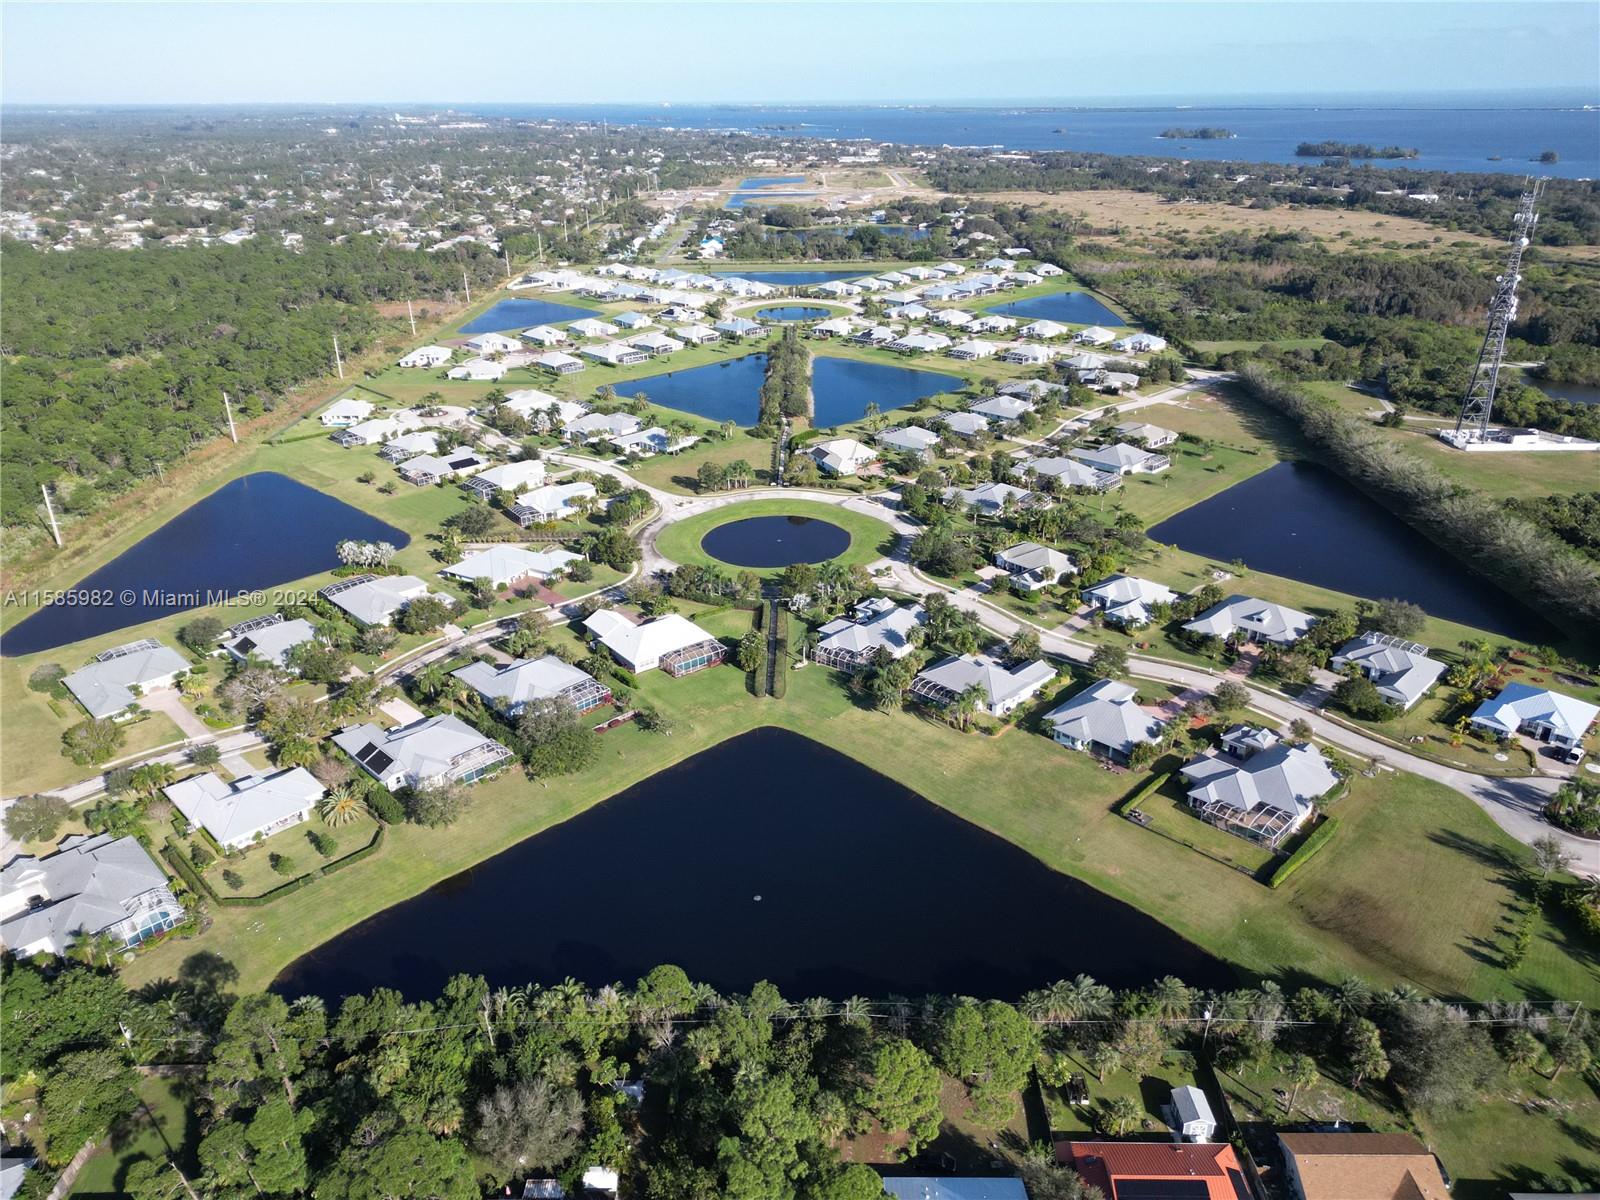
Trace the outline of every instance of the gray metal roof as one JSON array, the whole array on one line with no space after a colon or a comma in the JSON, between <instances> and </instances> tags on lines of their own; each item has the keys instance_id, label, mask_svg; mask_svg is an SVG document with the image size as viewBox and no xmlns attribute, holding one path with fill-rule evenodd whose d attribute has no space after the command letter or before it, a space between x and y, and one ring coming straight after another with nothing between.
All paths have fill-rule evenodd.
<instances>
[{"instance_id":1,"label":"gray metal roof","mask_svg":"<svg viewBox=\"0 0 1600 1200\"><path fill-rule=\"evenodd\" d=\"M1101 680L1078 693L1043 718L1057 732L1075 741L1088 742L1125 754L1129 754L1137 743L1157 741L1166 724L1138 706L1136 688L1117 680Z\"/></svg>"},{"instance_id":2,"label":"gray metal roof","mask_svg":"<svg viewBox=\"0 0 1600 1200\"><path fill-rule=\"evenodd\" d=\"M30 946L48 938L60 952L68 946L75 931L83 929L95 934L116 925L131 914L133 902L150 891L167 888L167 877L135 838L103 834L70 836L61 842L56 853L42 858L21 855L0 871L0 891L47 897L47 903L14 916L0 925L0 940L9 947Z\"/></svg>"},{"instance_id":3,"label":"gray metal roof","mask_svg":"<svg viewBox=\"0 0 1600 1200\"><path fill-rule=\"evenodd\" d=\"M136 701L131 687L141 687L189 669L190 663L178 652L159 643L152 643L132 652L104 658L65 676L62 682L91 716L98 718L114 716Z\"/></svg>"}]
</instances>

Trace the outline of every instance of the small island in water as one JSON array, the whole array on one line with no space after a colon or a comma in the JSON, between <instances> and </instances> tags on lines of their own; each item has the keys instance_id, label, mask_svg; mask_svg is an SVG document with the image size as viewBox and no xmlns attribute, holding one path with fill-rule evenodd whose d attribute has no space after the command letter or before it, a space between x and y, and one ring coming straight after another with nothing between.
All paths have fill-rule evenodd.
<instances>
[{"instance_id":1,"label":"small island in water","mask_svg":"<svg viewBox=\"0 0 1600 1200\"><path fill-rule=\"evenodd\" d=\"M1340 157L1352 159L1409 159L1419 157L1420 151L1416 148L1393 146L1376 147L1365 143L1348 143L1336 141L1321 141L1317 142L1301 142L1294 153L1299 157Z\"/></svg>"},{"instance_id":2,"label":"small island in water","mask_svg":"<svg viewBox=\"0 0 1600 1200\"><path fill-rule=\"evenodd\" d=\"M1193 140L1215 140L1236 138L1237 134L1230 130L1218 127L1174 127L1163 131L1159 136L1164 139Z\"/></svg>"}]
</instances>

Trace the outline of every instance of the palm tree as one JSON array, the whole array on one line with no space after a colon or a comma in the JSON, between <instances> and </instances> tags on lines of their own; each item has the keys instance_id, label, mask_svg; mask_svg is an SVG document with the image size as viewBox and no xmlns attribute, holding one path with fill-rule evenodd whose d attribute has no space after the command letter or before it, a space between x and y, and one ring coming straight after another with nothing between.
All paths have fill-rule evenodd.
<instances>
[{"instance_id":1,"label":"palm tree","mask_svg":"<svg viewBox=\"0 0 1600 1200\"><path fill-rule=\"evenodd\" d=\"M868 1024L871 1018L871 1003L867 998L854 994L840 1003L837 1010L840 1021L847 1026L862 1027Z\"/></svg>"},{"instance_id":2,"label":"palm tree","mask_svg":"<svg viewBox=\"0 0 1600 1200\"><path fill-rule=\"evenodd\" d=\"M332 827L340 827L350 824L369 812L364 795L347 784L341 784L330 790L318 804L318 812L324 823Z\"/></svg>"},{"instance_id":3,"label":"palm tree","mask_svg":"<svg viewBox=\"0 0 1600 1200\"><path fill-rule=\"evenodd\" d=\"M984 703L986 693L980 685L974 684L967 686L951 706L959 728L963 731L967 730L973 716Z\"/></svg>"},{"instance_id":4,"label":"palm tree","mask_svg":"<svg viewBox=\"0 0 1600 1200\"><path fill-rule=\"evenodd\" d=\"M441 666L435 662L428 665L414 676L413 683L420 695L426 699L435 698L445 689L447 678Z\"/></svg>"},{"instance_id":5,"label":"palm tree","mask_svg":"<svg viewBox=\"0 0 1600 1200\"><path fill-rule=\"evenodd\" d=\"M1286 1115L1292 1113L1300 1091L1315 1082L1320 1074L1315 1060L1303 1053L1292 1057L1288 1067L1288 1077L1292 1087L1286 1106Z\"/></svg>"},{"instance_id":6,"label":"palm tree","mask_svg":"<svg viewBox=\"0 0 1600 1200\"><path fill-rule=\"evenodd\" d=\"M70 935L72 940L69 950L70 956L88 965L93 966L102 963L107 966L111 965L113 955L120 947L118 940L106 932L91 932L81 927Z\"/></svg>"},{"instance_id":7,"label":"palm tree","mask_svg":"<svg viewBox=\"0 0 1600 1200\"><path fill-rule=\"evenodd\" d=\"M1122 1136L1143 1123L1143 1110L1139 1104L1129 1096L1115 1096L1106 1103L1105 1118L1110 1131L1116 1136Z\"/></svg>"}]
</instances>

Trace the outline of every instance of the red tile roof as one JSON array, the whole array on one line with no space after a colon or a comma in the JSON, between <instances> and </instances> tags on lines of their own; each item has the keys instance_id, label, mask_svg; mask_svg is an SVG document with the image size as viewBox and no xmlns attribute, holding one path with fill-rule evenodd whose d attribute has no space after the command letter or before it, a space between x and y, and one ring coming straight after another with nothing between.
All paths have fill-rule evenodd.
<instances>
[{"instance_id":1,"label":"red tile roof","mask_svg":"<svg viewBox=\"0 0 1600 1200\"><path fill-rule=\"evenodd\" d=\"M1057 1161L1072 1166L1089 1183L1101 1189L1108 1200L1114 1200L1117 1180L1150 1179L1194 1179L1206 1182L1208 1200L1238 1200L1227 1171L1243 1170L1231 1146L1227 1143L1105 1142L1059 1141L1055 1146Z\"/></svg>"}]
</instances>

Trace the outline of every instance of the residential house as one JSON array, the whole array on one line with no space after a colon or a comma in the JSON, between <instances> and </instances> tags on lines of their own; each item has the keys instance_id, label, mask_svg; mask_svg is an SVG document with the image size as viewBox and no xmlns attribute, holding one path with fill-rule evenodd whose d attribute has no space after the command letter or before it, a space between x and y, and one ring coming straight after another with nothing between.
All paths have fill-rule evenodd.
<instances>
[{"instance_id":1,"label":"residential house","mask_svg":"<svg viewBox=\"0 0 1600 1200\"><path fill-rule=\"evenodd\" d=\"M357 623L364 626L389 625L395 615L416 599L431 595L425 582L412 575L379 576L370 574L361 574L342 579L320 590L319 594L352 617ZM437 593L435 597L453 605L449 596Z\"/></svg>"},{"instance_id":2,"label":"residential house","mask_svg":"<svg viewBox=\"0 0 1600 1200\"><path fill-rule=\"evenodd\" d=\"M727 648L715 637L679 614L668 614L637 624L622 613L612 609L600 609L584 622L593 642L606 648L618 662L635 674L659 667L675 678L723 662Z\"/></svg>"},{"instance_id":3,"label":"residential house","mask_svg":"<svg viewBox=\"0 0 1600 1200\"><path fill-rule=\"evenodd\" d=\"M1019 420L1023 415L1034 411L1035 405L1012 396L997 395L969 404L969 411L984 417L993 422L1007 424Z\"/></svg>"},{"instance_id":4,"label":"residential house","mask_svg":"<svg viewBox=\"0 0 1600 1200\"><path fill-rule=\"evenodd\" d=\"M695 345L701 345L713 343L720 341L721 336L718 331L702 324L690 324L679 328L675 331L678 338L685 342Z\"/></svg>"},{"instance_id":5,"label":"residential house","mask_svg":"<svg viewBox=\"0 0 1600 1200\"><path fill-rule=\"evenodd\" d=\"M949 433L966 438L971 438L988 431L989 421L979 414L967 412L965 413L951 413L940 418L939 422Z\"/></svg>"},{"instance_id":6,"label":"residential house","mask_svg":"<svg viewBox=\"0 0 1600 1200\"><path fill-rule=\"evenodd\" d=\"M700 439L692 435L674 439L663 426L653 426L627 434L619 435L611 439L612 444L621 452L632 457L646 457L661 453L676 452L693 444Z\"/></svg>"},{"instance_id":7,"label":"residential house","mask_svg":"<svg viewBox=\"0 0 1600 1200\"><path fill-rule=\"evenodd\" d=\"M374 418L340 430L332 435L333 440L345 448L361 445L373 445L387 442L421 426L421 419L412 410L401 410L383 417Z\"/></svg>"},{"instance_id":8,"label":"residential house","mask_svg":"<svg viewBox=\"0 0 1600 1200\"><path fill-rule=\"evenodd\" d=\"M487 704L514 719L520 716L529 703L542 700L565 700L581 715L612 701L611 690L585 672L552 654L536 659L516 659L504 664L475 661L453 672L453 676L477 692Z\"/></svg>"},{"instance_id":9,"label":"residential house","mask_svg":"<svg viewBox=\"0 0 1600 1200\"><path fill-rule=\"evenodd\" d=\"M812 294L826 298L844 299L861 294L863 289L858 285L842 281L828 281L811 289Z\"/></svg>"},{"instance_id":10,"label":"residential house","mask_svg":"<svg viewBox=\"0 0 1600 1200\"><path fill-rule=\"evenodd\" d=\"M568 339L567 333L557 328L547 325L539 325L522 331L521 338L543 347L549 347L565 343Z\"/></svg>"},{"instance_id":11,"label":"residential house","mask_svg":"<svg viewBox=\"0 0 1600 1200\"><path fill-rule=\"evenodd\" d=\"M1022 1179L1015 1176L889 1176L881 1181L886 1196L892 1200L1028 1200L1028 1193Z\"/></svg>"},{"instance_id":12,"label":"residential house","mask_svg":"<svg viewBox=\"0 0 1600 1200\"><path fill-rule=\"evenodd\" d=\"M399 475L408 482L418 486L429 485L458 475L469 474L482 468L488 461L468 447L459 447L440 455L422 455L408 460L399 466Z\"/></svg>"},{"instance_id":13,"label":"residential house","mask_svg":"<svg viewBox=\"0 0 1600 1200\"><path fill-rule=\"evenodd\" d=\"M1065 364L1073 370L1097 372L1107 367L1113 360L1103 355L1091 352L1084 352L1071 356L1065 360Z\"/></svg>"},{"instance_id":14,"label":"residential house","mask_svg":"<svg viewBox=\"0 0 1600 1200\"><path fill-rule=\"evenodd\" d=\"M1122 352L1136 352L1140 353L1157 352L1167 349L1167 340L1156 335L1141 332L1124 337L1113 343L1113 348Z\"/></svg>"},{"instance_id":15,"label":"residential house","mask_svg":"<svg viewBox=\"0 0 1600 1200\"><path fill-rule=\"evenodd\" d=\"M1027 460L1016 469L1019 477L1027 478L1031 474L1055 479L1059 486L1067 488L1083 487L1098 492L1106 491L1121 485L1123 477L1118 473L1105 471L1066 457L1049 456Z\"/></svg>"},{"instance_id":16,"label":"residential house","mask_svg":"<svg viewBox=\"0 0 1600 1200\"><path fill-rule=\"evenodd\" d=\"M1161 449L1178 441L1178 434L1171 430L1151 424L1132 421L1121 423L1115 426L1115 432L1127 441L1140 443L1147 450Z\"/></svg>"},{"instance_id":17,"label":"residential house","mask_svg":"<svg viewBox=\"0 0 1600 1200\"><path fill-rule=\"evenodd\" d=\"M808 450L822 471L835 476L847 476L856 474L861 468L875 461L878 456L876 451L852 438L835 438L812 444Z\"/></svg>"},{"instance_id":18,"label":"residential house","mask_svg":"<svg viewBox=\"0 0 1600 1200\"><path fill-rule=\"evenodd\" d=\"M1154 605L1176 603L1177 594L1166 586L1144 579L1123 574L1115 574L1079 592L1081 601L1102 613L1106 622L1127 629L1139 628L1152 622Z\"/></svg>"},{"instance_id":19,"label":"residential house","mask_svg":"<svg viewBox=\"0 0 1600 1200\"><path fill-rule=\"evenodd\" d=\"M188 671L190 663L181 654L153 639L144 639L107 650L96 656L92 663L65 676L61 682L93 719L118 718L137 702L138 694L171 687L179 675Z\"/></svg>"},{"instance_id":20,"label":"residential house","mask_svg":"<svg viewBox=\"0 0 1600 1200\"><path fill-rule=\"evenodd\" d=\"M346 728L333 735L333 741L370 775L392 792L405 788L427 788L447 783L470 784L497 772L514 758L511 751L455 716L444 714L386 730L369 723Z\"/></svg>"},{"instance_id":21,"label":"residential house","mask_svg":"<svg viewBox=\"0 0 1600 1200\"><path fill-rule=\"evenodd\" d=\"M1521 683L1512 683L1505 686L1496 697L1483 701L1470 718L1471 724L1498 737L1507 737L1520 732L1539 741L1566 748L1578 746L1600 713L1600 707L1563 694Z\"/></svg>"},{"instance_id":22,"label":"residential house","mask_svg":"<svg viewBox=\"0 0 1600 1200\"><path fill-rule=\"evenodd\" d=\"M1008 507L1020 507L1032 498L1032 493L1024 489L1000 482L987 482L971 488L948 487L942 491L946 501L953 500L968 509L974 509L986 515L995 515L1006 511Z\"/></svg>"},{"instance_id":23,"label":"residential house","mask_svg":"<svg viewBox=\"0 0 1600 1200\"><path fill-rule=\"evenodd\" d=\"M1054 352L1048 348L1024 343L1010 345L1000 356L1000 360L1011 364L1029 366L1043 366L1051 361Z\"/></svg>"},{"instance_id":24,"label":"residential house","mask_svg":"<svg viewBox=\"0 0 1600 1200\"><path fill-rule=\"evenodd\" d=\"M1290 1195L1296 1200L1450 1200L1450 1187L1435 1156L1412 1134L1342 1131L1278 1134Z\"/></svg>"},{"instance_id":25,"label":"residential house","mask_svg":"<svg viewBox=\"0 0 1600 1200\"><path fill-rule=\"evenodd\" d=\"M17 855L0 870L0 945L20 959L36 954L65 956L80 935L106 935L120 947L133 947L174 927L184 919L184 910L169 888L167 876L135 837L102 833L70 835L62 840L54 853L43 857Z\"/></svg>"},{"instance_id":26,"label":"residential house","mask_svg":"<svg viewBox=\"0 0 1600 1200\"><path fill-rule=\"evenodd\" d=\"M903 607L884 597L862 600L854 608L850 617L838 618L819 627L817 644L811 655L813 662L853 673L871 665L883 654L892 659L901 659L913 650L912 632L926 621L926 613L920 604L910 604Z\"/></svg>"},{"instance_id":27,"label":"residential house","mask_svg":"<svg viewBox=\"0 0 1600 1200\"><path fill-rule=\"evenodd\" d=\"M875 440L879 446L896 453L914 454L919 460L928 461L939 442L939 435L921 427L907 426L884 430L876 435Z\"/></svg>"},{"instance_id":28,"label":"residential house","mask_svg":"<svg viewBox=\"0 0 1600 1200\"><path fill-rule=\"evenodd\" d=\"M1069 390L1066 385L1039 379L1013 380L998 387L998 395L1018 398L1037 404L1052 396L1064 402L1067 400Z\"/></svg>"},{"instance_id":29,"label":"residential house","mask_svg":"<svg viewBox=\"0 0 1600 1200\"><path fill-rule=\"evenodd\" d=\"M1251 1200L1256 1195L1231 1144L1226 1142L1210 1143L1060 1140L1055 1143L1056 1161L1075 1170L1086 1183L1097 1189L1109 1200L1154 1200L1157 1196L1169 1200Z\"/></svg>"},{"instance_id":30,"label":"residential house","mask_svg":"<svg viewBox=\"0 0 1600 1200\"><path fill-rule=\"evenodd\" d=\"M398 365L403 368L434 368L449 362L455 353L450 348L436 345L429 345L415 349L398 360Z\"/></svg>"},{"instance_id":31,"label":"residential house","mask_svg":"<svg viewBox=\"0 0 1600 1200\"><path fill-rule=\"evenodd\" d=\"M756 322L740 316L720 321L714 327L718 332L732 336L739 337L753 336L762 332L762 326Z\"/></svg>"},{"instance_id":32,"label":"residential house","mask_svg":"<svg viewBox=\"0 0 1600 1200\"><path fill-rule=\"evenodd\" d=\"M380 457L389 462L397 463L419 455L432 454L438 449L438 433L431 431L418 431L398 436L387 442L380 452Z\"/></svg>"},{"instance_id":33,"label":"residential house","mask_svg":"<svg viewBox=\"0 0 1600 1200\"><path fill-rule=\"evenodd\" d=\"M466 348L479 355L485 355L509 353L522 349L519 340L500 333L490 332L468 338L465 343Z\"/></svg>"},{"instance_id":34,"label":"residential house","mask_svg":"<svg viewBox=\"0 0 1600 1200\"><path fill-rule=\"evenodd\" d=\"M1064 269L1052 263L1040 263L1033 267L1033 272L1040 276L1047 278L1059 276L1064 274Z\"/></svg>"},{"instance_id":35,"label":"residential house","mask_svg":"<svg viewBox=\"0 0 1600 1200\"><path fill-rule=\"evenodd\" d=\"M569 333L584 338L612 338L617 336L620 331L618 326L600 320L596 318L584 318L571 322L568 326Z\"/></svg>"},{"instance_id":36,"label":"residential house","mask_svg":"<svg viewBox=\"0 0 1600 1200\"><path fill-rule=\"evenodd\" d=\"M1052 548L1033 542L1025 542L996 552L995 565L1007 571L1013 582L1031 591L1057 584L1063 576L1076 573L1077 568L1068 555Z\"/></svg>"},{"instance_id":37,"label":"residential house","mask_svg":"<svg viewBox=\"0 0 1600 1200\"><path fill-rule=\"evenodd\" d=\"M448 379L481 382L491 382L501 380L508 369L505 363L483 358L473 358L447 371Z\"/></svg>"},{"instance_id":38,"label":"residential house","mask_svg":"<svg viewBox=\"0 0 1600 1200\"><path fill-rule=\"evenodd\" d=\"M1078 331L1073 337L1073 342L1089 345L1106 345L1116 340L1116 335L1114 331L1100 326L1090 326Z\"/></svg>"},{"instance_id":39,"label":"residential house","mask_svg":"<svg viewBox=\"0 0 1600 1200\"><path fill-rule=\"evenodd\" d=\"M1295 834L1314 813L1317 802L1338 786L1338 777L1316 746L1287 744L1270 732L1241 724L1224 733L1221 750L1208 750L1181 768L1190 804L1200 817L1231 833L1275 848Z\"/></svg>"},{"instance_id":40,"label":"residential house","mask_svg":"<svg viewBox=\"0 0 1600 1200\"><path fill-rule=\"evenodd\" d=\"M1434 687L1447 668L1444 664L1428 656L1427 647L1379 632L1367 632L1344 644L1330 660L1330 669L1337 671L1353 668L1372 682L1385 701L1407 711Z\"/></svg>"},{"instance_id":41,"label":"residential house","mask_svg":"<svg viewBox=\"0 0 1600 1200\"><path fill-rule=\"evenodd\" d=\"M893 329L887 326L872 326L852 335L852 340L869 345L887 345L896 340L897 334Z\"/></svg>"},{"instance_id":42,"label":"residential house","mask_svg":"<svg viewBox=\"0 0 1600 1200\"><path fill-rule=\"evenodd\" d=\"M581 352L585 356L615 366L636 365L647 361L651 355L624 342L610 342L585 347Z\"/></svg>"},{"instance_id":43,"label":"residential house","mask_svg":"<svg viewBox=\"0 0 1600 1200\"><path fill-rule=\"evenodd\" d=\"M913 302L892 307L885 310L885 315L894 320L912 321L923 320L932 315L932 310L919 303Z\"/></svg>"},{"instance_id":44,"label":"residential house","mask_svg":"<svg viewBox=\"0 0 1600 1200\"><path fill-rule=\"evenodd\" d=\"M980 711L994 717L1002 717L1032 698L1056 677L1057 669L1041 659L1013 665L989 654L969 654L945 659L917 674L910 690L914 698L942 708L954 703L971 688L979 689L981 696L978 705Z\"/></svg>"},{"instance_id":45,"label":"residential house","mask_svg":"<svg viewBox=\"0 0 1600 1200\"><path fill-rule=\"evenodd\" d=\"M531 363L552 374L565 375L576 373L586 369L582 360L571 355L559 352L551 352L536 357Z\"/></svg>"},{"instance_id":46,"label":"residential house","mask_svg":"<svg viewBox=\"0 0 1600 1200\"><path fill-rule=\"evenodd\" d=\"M547 468L542 460L524 459L495 466L481 471L462 482L463 489L487 500L502 492L516 493L543 485Z\"/></svg>"},{"instance_id":47,"label":"residential house","mask_svg":"<svg viewBox=\"0 0 1600 1200\"><path fill-rule=\"evenodd\" d=\"M561 484L549 484L517 496L517 502L507 513L524 528L539 524L545 524L576 516L580 511L574 502L581 499L596 497L597 493L593 484L586 482L572 482Z\"/></svg>"},{"instance_id":48,"label":"residential house","mask_svg":"<svg viewBox=\"0 0 1600 1200\"><path fill-rule=\"evenodd\" d=\"M370 402L347 397L337 400L320 414L320 423L325 427L348 427L368 419L375 406Z\"/></svg>"},{"instance_id":49,"label":"residential house","mask_svg":"<svg viewBox=\"0 0 1600 1200\"><path fill-rule=\"evenodd\" d=\"M630 414L618 412L606 414L600 413L589 413L562 426L562 437L566 442L586 444L598 440L612 440L619 436L637 432L642 426L641 421Z\"/></svg>"},{"instance_id":50,"label":"residential house","mask_svg":"<svg viewBox=\"0 0 1600 1200\"><path fill-rule=\"evenodd\" d=\"M1068 327L1050 320L1037 320L1023 326L1019 331L1022 337L1044 340L1049 340L1066 335L1069 331Z\"/></svg>"},{"instance_id":51,"label":"residential house","mask_svg":"<svg viewBox=\"0 0 1600 1200\"><path fill-rule=\"evenodd\" d=\"M1018 323L1016 318L993 314L989 314L978 318L967 328L969 332L978 333L994 333L1007 332L1015 328Z\"/></svg>"},{"instance_id":52,"label":"residential house","mask_svg":"<svg viewBox=\"0 0 1600 1200\"><path fill-rule=\"evenodd\" d=\"M1306 635L1316 619L1310 615L1276 603L1236 594L1222 601L1183 626L1186 631L1244 644L1253 642L1289 645Z\"/></svg>"},{"instance_id":53,"label":"residential house","mask_svg":"<svg viewBox=\"0 0 1600 1200\"><path fill-rule=\"evenodd\" d=\"M1099 470L1121 475L1138 474L1156 474L1171 468L1171 459L1164 455L1154 454L1128 443L1120 442L1097 448L1084 448L1076 447L1069 450L1069 455Z\"/></svg>"},{"instance_id":54,"label":"residential house","mask_svg":"<svg viewBox=\"0 0 1600 1200\"><path fill-rule=\"evenodd\" d=\"M934 323L950 328L961 328L970 324L974 319L971 314L957 308L941 309L935 313L932 319Z\"/></svg>"},{"instance_id":55,"label":"residential house","mask_svg":"<svg viewBox=\"0 0 1600 1200\"><path fill-rule=\"evenodd\" d=\"M1122 681L1103 679L1087 687L1044 716L1056 742L1072 749L1102 756L1125 764L1139 743L1158 743L1167 724L1139 705L1136 688Z\"/></svg>"},{"instance_id":56,"label":"residential house","mask_svg":"<svg viewBox=\"0 0 1600 1200\"><path fill-rule=\"evenodd\" d=\"M946 349L952 345L951 339L941 334L929 332L913 332L898 338L887 345L889 350L904 354L930 353Z\"/></svg>"},{"instance_id":57,"label":"residential house","mask_svg":"<svg viewBox=\"0 0 1600 1200\"><path fill-rule=\"evenodd\" d=\"M657 331L651 331L633 339L629 343L633 348L653 357L676 352L684 348L684 342Z\"/></svg>"},{"instance_id":58,"label":"residential house","mask_svg":"<svg viewBox=\"0 0 1600 1200\"><path fill-rule=\"evenodd\" d=\"M613 317L613 323L620 329L628 331L634 331L647 328L655 323L649 315L634 311L626 311Z\"/></svg>"},{"instance_id":59,"label":"residential house","mask_svg":"<svg viewBox=\"0 0 1600 1200\"><path fill-rule=\"evenodd\" d=\"M284 620L281 614L244 622L230 630L221 643L223 651L241 663L253 657L281 669L288 669L288 654L298 645L315 640L315 628L309 620L302 618Z\"/></svg>"},{"instance_id":60,"label":"residential house","mask_svg":"<svg viewBox=\"0 0 1600 1200\"><path fill-rule=\"evenodd\" d=\"M947 352L949 357L963 361L973 361L993 357L998 351L998 347L995 343L981 339L972 339L956 344Z\"/></svg>"},{"instance_id":61,"label":"residential house","mask_svg":"<svg viewBox=\"0 0 1600 1200\"><path fill-rule=\"evenodd\" d=\"M815 339L823 340L835 337L847 337L853 332L854 326L848 318L841 317L821 321L810 328L810 336Z\"/></svg>"},{"instance_id":62,"label":"residential house","mask_svg":"<svg viewBox=\"0 0 1600 1200\"><path fill-rule=\"evenodd\" d=\"M495 588L503 588L527 579L543 580L559 574L574 562L583 560L583 556L557 547L537 550L518 545L494 544L469 554L457 563L441 568L440 574L469 584L478 579L488 579Z\"/></svg>"},{"instance_id":63,"label":"residential house","mask_svg":"<svg viewBox=\"0 0 1600 1200\"><path fill-rule=\"evenodd\" d=\"M305 767L296 767L265 775L245 775L229 782L212 772L196 775L166 786L162 792L192 825L202 826L224 850L243 849L275 833L305 822L326 793L319 781Z\"/></svg>"}]
</instances>

